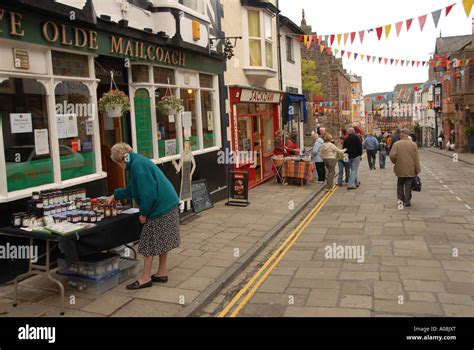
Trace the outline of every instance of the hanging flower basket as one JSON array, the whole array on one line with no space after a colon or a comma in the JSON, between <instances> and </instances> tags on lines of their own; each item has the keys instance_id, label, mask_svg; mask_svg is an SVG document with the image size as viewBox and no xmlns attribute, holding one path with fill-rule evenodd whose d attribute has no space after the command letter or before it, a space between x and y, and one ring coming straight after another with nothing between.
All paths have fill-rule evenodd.
<instances>
[{"instance_id":1,"label":"hanging flower basket","mask_svg":"<svg viewBox=\"0 0 474 350\"><path fill-rule=\"evenodd\" d=\"M111 90L103 95L99 102L99 110L102 112L106 112L108 116L112 118L116 118L121 117L123 113L130 110L130 103L129 98L123 91L117 90Z\"/></svg>"},{"instance_id":2,"label":"hanging flower basket","mask_svg":"<svg viewBox=\"0 0 474 350\"><path fill-rule=\"evenodd\" d=\"M174 115L183 110L183 100L180 99L174 96L165 96L161 98L161 100L157 103L156 107L160 113L164 114L165 115Z\"/></svg>"}]
</instances>

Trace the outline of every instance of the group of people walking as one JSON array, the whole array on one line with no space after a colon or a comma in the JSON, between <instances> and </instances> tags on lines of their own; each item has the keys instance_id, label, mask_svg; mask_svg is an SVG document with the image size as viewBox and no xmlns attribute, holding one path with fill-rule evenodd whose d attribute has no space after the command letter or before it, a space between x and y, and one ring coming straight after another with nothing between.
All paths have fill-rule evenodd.
<instances>
[{"instance_id":1,"label":"group of people walking","mask_svg":"<svg viewBox=\"0 0 474 350\"><path fill-rule=\"evenodd\" d=\"M388 135L369 134L364 140L360 134L356 134L353 127L348 128L347 132L334 143L332 135L327 132L325 128L321 127L313 135L314 142L312 154L315 165L314 181L318 183L326 183L326 191L332 190L335 174L336 163L339 171L337 181L337 186L343 186L343 180L348 190L357 189L361 184L358 178L358 171L364 150L366 151L369 169L375 170L377 152L379 156L379 169L385 169L386 157L389 156L394 166L394 172L398 178L397 187L397 198L406 208L411 206L413 180L421 172L418 149L413 136L408 129L396 130L388 139Z\"/></svg>"}]
</instances>

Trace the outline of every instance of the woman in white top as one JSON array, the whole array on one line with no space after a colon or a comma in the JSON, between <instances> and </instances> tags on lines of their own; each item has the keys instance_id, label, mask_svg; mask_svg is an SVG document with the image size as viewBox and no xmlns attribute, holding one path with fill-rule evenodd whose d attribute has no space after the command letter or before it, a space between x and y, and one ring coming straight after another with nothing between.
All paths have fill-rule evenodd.
<instances>
[{"instance_id":1,"label":"woman in white top","mask_svg":"<svg viewBox=\"0 0 474 350\"><path fill-rule=\"evenodd\" d=\"M328 170L326 191L331 190L333 186L335 173L335 167L337 163L336 156L337 158L337 153L345 153L346 149L340 149L332 143L333 139L332 135L328 133L324 137L324 143L321 147L320 153L325 165Z\"/></svg>"}]
</instances>

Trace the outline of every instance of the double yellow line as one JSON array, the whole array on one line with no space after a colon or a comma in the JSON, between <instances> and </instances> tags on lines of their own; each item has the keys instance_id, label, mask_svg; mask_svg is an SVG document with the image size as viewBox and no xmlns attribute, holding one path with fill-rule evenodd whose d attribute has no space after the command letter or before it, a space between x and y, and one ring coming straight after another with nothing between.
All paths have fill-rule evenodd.
<instances>
[{"instance_id":1,"label":"double yellow line","mask_svg":"<svg viewBox=\"0 0 474 350\"><path fill-rule=\"evenodd\" d=\"M225 308L219 313L218 317L236 317L238 314L245 306L268 276L297 240L314 218L337 189L337 187L335 187L326 193L311 211L280 246L257 272L235 296Z\"/></svg>"}]
</instances>

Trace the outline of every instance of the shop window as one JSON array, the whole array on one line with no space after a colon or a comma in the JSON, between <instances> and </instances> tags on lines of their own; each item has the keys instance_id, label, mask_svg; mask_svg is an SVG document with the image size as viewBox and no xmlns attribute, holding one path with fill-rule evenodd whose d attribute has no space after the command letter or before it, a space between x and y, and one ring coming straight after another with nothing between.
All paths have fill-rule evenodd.
<instances>
[{"instance_id":1,"label":"shop window","mask_svg":"<svg viewBox=\"0 0 474 350\"><path fill-rule=\"evenodd\" d=\"M53 71L54 75L64 76L81 77L89 77L89 71L88 56L69 53L57 51L52 51L52 61Z\"/></svg>"},{"instance_id":2,"label":"shop window","mask_svg":"<svg viewBox=\"0 0 474 350\"><path fill-rule=\"evenodd\" d=\"M148 66L144 65L132 65L132 80L134 83L141 82L149 82L149 70Z\"/></svg>"},{"instance_id":3,"label":"shop window","mask_svg":"<svg viewBox=\"0 0 474 350\"><path fill-rule=\"evenodd\" d=\"M264 134L263 132L264 140L263 148L264 152L264 156L274 152L274 129L273 116L264 116L263 119L263 124Z\"/></svg>"},{"instance_id":4,"label":"shop window","mask_svg":"<svg viewBox=\"0 0 474 350\"><path fill-rule=\"evenodd\" d=\"M157 135L159 155L160 158L175 155L179 153L178 144L176 125L176 121L177 115L172 115L166 114L161 111L158 108L156 112L157 120ZM166 88L159 88L155 90L155 98L156 104L165 96L167 95ZM171 90L171 93L175 94L175 90Z\"/></svg>"},{"instance_id":5,"label":"shop window","mask_svg":"<svg viewBox=\"0 0 474 350\"><path fill-rule=\"evenodd\" d=\"M12 78L0 84L0 118L2 124L6 166L7 187L9 192L25 189L54 182L53 164L50 153L50 144L46 93L44 87L39 83L31 79L22 79Z\"/></svg>"},{"instance_id":6,"label":"shop window","mask_svg":"<svg viewBox=\"0 0 474 350\"><path fill-rule=\"evenodd\" d=\"M248 116L238 117L238 135L239 151L248 152L252 152L252 135L253 131L252 122L252 117Z\"/></svg>"},{"instance_id":7,"label":"shop window","mask_svg":"<svg viewBox=\"0 0 474 350\"><path fill-rule=\"evenodd\" d=\"M179 0L179 3L201 14L204 14L205 8L205 1L201 0Z\"/></svg>"},{"instance_id":8,"label":"shop window","mask_svg":"<svg viewBox=\"0 0 474 350\"><path fill-rule=\"evenodd\" d=\"M160 67L153 67L154 79L155 84L159 84L174 85L175 83L175 73L173 69L166 68Z\"/></svg>"},{"instance_id":9,"label":"shop window","mask_svg":"<svg viewBox=\"0 0 474 350\"><path fill-rule=\"evenodd\" d=\"M142 88L136 90L134 98L135 118L135 124L137 148L137 153L138 153L148 158L152 159L154 155L153 146L152 124L150 95L147 89Z\"/></svg>"},{"instance_id":10,"label":"shop window","mask_svg":"<svg viewBox=\"0 0 474 350\"><path fill-rule=\"evenodd\" d=\"M180 97L183 101L184 111L191 112L192 122L191 133L190 138L193 152L195 150L199 150L200 146L199 144L199 140L197 132L197 120L196 97L196 90L190 89L180 89ZM184 130L183 133L184 136Z\"/></svg>"},{"instance_id":11,"label":"shop window","mask_svg":"<svg viewBox=\"0 0 474 350\"><path fill-rule=\"evenodd\" d=\"M56 102L56 121L60 150L60 156L61 178L63 181L96 173L93 138L94 128L93 119L95 115L95 107L90 102L90 94L86 85L78 82L64 82L57 85L55 90Z\"/></svg>"},{"instance_id":12,"label":"shop window","mask_svg":"<svg viewBox=\"0 0 474 350\"><path fill-rule=\"evenodd\" d=\"M213 77L212 75L200 73L199 75L200 87L203 88L213 88Z\"/></svg>"},{"instance_id":13,"label":"shop window","mask_svg":"<svg viewBox=\"0 0 474 350\"><path fill-rule=\"evenodd\" d=\"M202 120L203 140L204 148L208 148L212 147L216 145L214 134L214 122L213 99L211 91L201 91L201 112Z\"/></svg>"}]
</instances>

